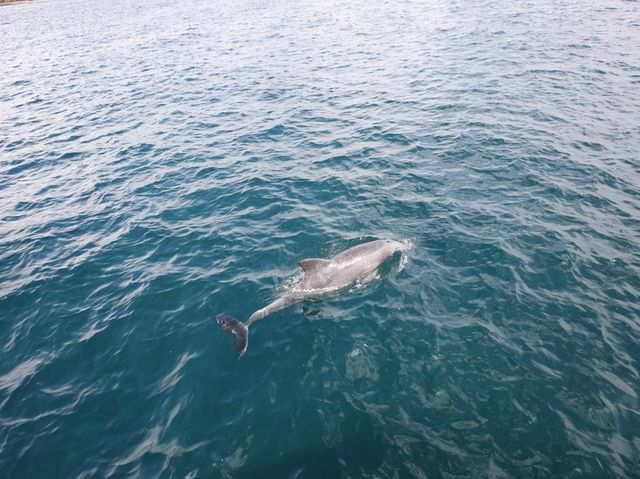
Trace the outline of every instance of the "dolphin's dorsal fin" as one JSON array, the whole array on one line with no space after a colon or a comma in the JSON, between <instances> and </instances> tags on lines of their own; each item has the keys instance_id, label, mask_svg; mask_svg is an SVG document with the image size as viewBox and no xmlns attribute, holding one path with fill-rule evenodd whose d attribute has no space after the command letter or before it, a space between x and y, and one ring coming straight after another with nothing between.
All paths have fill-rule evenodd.
<instances>
[{"instance_id":1,"label":"dolphin's dorsal fin","mask_svg":"<svg viewBox=\"0 0 640 479\"><path fill-rule=\"evenodd\" d=\"M301 267L305 273L313 272L331 263L329 260L316 258L306 259L302 260L297 264Z\"/></svg>"}]
</instances>

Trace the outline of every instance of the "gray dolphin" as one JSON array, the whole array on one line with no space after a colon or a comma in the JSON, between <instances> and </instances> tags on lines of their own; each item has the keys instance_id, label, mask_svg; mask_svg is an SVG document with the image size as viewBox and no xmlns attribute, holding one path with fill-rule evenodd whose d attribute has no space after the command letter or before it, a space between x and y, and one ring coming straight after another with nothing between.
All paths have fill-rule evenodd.
<instances>
[{"instance_id":1,"label":"gray dolphin","mask_svg":"<svg viewBox=\"0 0 640 479\"><path fill-rule=\"evenodd\" d=\"M302 301L320 297L345 288L359 279L365 279L396 252L406 249L405 244L392 240L385 239L367 242L348 249L328 259L321 259L315 258L302 260L297 264L304 270L304 276L277 299L265 307L254 312L245 324L228 315L219 315L216 320L222 328L235 336L238 359L242 356L246 350L248 342L248 329L251 324L275 312Z\"/></svg>"}]
</instances>

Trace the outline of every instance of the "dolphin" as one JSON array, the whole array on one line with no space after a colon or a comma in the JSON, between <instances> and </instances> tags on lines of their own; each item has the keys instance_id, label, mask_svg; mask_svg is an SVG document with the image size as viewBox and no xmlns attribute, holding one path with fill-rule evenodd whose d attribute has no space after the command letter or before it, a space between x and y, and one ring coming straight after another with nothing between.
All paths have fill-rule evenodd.
<instances>
[{"instance_id":1,"label":"dolphin","mask_svg":"<svg viewBox=\"0 0 640 479\"><path fill-rule=\"evenodd\" d=\"M386 239L381 239L357 245L346 250L328 259L311 258L302 260L298 264L304 272L303 277L273 302L253 313L245 323L227 315L219 315L216 320L222 328L235 336L238 359L245 353L248 343L248 328L255 322L275 312L308 299L318 298L345 288L359 279L366 279L373 273L390 257L396 252L407 248L402 242Z\"/></svg>"}]
</instances>

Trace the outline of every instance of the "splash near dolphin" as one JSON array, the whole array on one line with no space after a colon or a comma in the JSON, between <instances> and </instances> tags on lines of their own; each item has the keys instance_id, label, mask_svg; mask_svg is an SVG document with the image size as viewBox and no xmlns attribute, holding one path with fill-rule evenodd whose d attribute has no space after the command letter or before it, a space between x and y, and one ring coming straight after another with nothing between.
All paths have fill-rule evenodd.
<instances>
[{"instance_id":1,"label":"splash near dolphin","mask_svg":"<svg viewBox=\"0 0 640 479\"><path fill-rule=\"evenodd\" d=\"M245 324L229 315L219 315L216 320L222 328L235 336L238 359L245 353L248 343L248 330L251 324L275 312L305 300L319 297L345 288L360 279L366 278L373 273L389 258L396 252L407 249L407 245L394 240L383 239L368 242L352 247L328 259L315 258L302 260L298 264L304 272L304 276L277 299L265 307L254 312Z\"/></svg>"}]
</instances>

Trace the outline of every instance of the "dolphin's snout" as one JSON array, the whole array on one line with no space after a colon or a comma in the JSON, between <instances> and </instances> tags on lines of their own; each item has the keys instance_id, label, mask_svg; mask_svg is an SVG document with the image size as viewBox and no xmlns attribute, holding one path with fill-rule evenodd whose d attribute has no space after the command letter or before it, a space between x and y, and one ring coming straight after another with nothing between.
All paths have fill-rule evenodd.
<instances>
[{"instance_id":1,"label":"dolphin's snout","mask_svg":"<svg viewBox=\"0 0 640 479\"><path fill-rule=\"evenodd\" d=\"M400 251L405 249L405 245L402 243L398 241L392 240L385 240L386 244L387 244L392 247L396 250Z\"/></svg>"}]
</instances>

